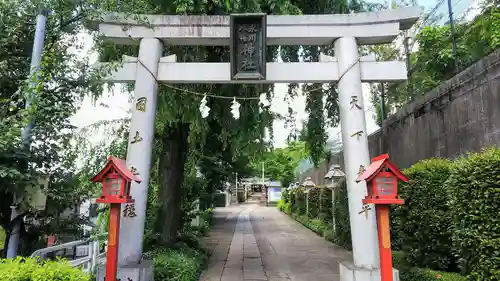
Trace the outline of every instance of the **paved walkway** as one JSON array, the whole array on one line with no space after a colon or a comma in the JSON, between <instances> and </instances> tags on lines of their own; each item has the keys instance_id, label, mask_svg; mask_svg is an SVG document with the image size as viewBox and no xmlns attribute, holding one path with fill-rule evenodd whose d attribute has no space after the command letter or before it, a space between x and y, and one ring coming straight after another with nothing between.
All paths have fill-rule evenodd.
<instances>
[{"instance_id":1,"label":"paved walkway","mask_svg":"<svg viewBox=\"0 0 500 281\"><path fill-rule=\"evenodd\" d=\"M339 281L339 275L338 262L350 259L350 253L338 247L318 236L281 212L275 207L266 207L255 204L240 204L242 205L215 209L215 225L208 237L204 239L204 243L212 252L208 269L202 273L200 281L283 281L287 280L298 281Z\"/></svg>"}]
</instances>

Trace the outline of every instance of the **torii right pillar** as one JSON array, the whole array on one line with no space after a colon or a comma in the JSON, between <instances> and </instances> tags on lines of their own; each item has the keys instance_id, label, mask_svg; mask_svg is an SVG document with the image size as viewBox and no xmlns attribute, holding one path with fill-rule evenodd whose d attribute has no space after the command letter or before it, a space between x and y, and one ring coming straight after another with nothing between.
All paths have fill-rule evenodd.
<instances>
[{"instance_id":1,"label":"torii right pillar","mask_svg":"<svg viewBox=\"0 0 500 281\"><path fill-rule=\"evenodd\" d=\"M353 37L340 37L335 42L335 58L322 55L322 61L337 60L339 77L338 85L339 93L339 104L342 133L343 150L348 197L350 226L351 230L353 262L345 262L340 264L340 273L341 281L380 281L380 262L378 250L377 225L375 210L374 206L363 204L361 200L366 194L366 182L356 183L356 179L370 163L370 158L362 89L360 61L366 60L359 55L357 40ZM393 268L393 281L399 281L399 272Z\"/></svg>"}]
</instances>

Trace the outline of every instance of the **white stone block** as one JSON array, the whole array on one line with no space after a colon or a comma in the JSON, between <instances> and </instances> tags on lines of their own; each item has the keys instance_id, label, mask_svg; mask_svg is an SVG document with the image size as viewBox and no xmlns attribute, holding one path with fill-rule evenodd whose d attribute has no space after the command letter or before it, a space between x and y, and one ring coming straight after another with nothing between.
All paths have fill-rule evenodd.
<instances>
[{"instance_id":1,"label":"white stone block","mask_svg":"<svg viewBox=\"0 0 500 281\"><path fill-rule=\"evenodd\" d=\"M154 281L154 261L150 260L143 260L138 264L132 264L123 266L119 266L117 273L117 280L124 281ZM97 270L96 281L105 281L105 264L99 266Z\"/></svg>"},{"instance_id":2,"label":"white stone block","mask_svg":"<svg viewBox=\"0 0 500 281\"><path fill-rule=\"evenodd\" d=\"M357 267L353 264L349 262L345 262L340 264L339 263L340 275L340 280L343 281L381 281L380 269L369 269ZM399 271L393 268L393 281L399 281Z\"/></svg>"}]
</instances>

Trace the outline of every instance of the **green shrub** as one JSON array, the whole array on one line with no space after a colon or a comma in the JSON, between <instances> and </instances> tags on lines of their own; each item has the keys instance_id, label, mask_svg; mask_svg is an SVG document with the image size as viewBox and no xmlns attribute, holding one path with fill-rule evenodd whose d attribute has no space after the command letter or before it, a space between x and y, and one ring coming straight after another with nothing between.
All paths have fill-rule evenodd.
<instances>
[{"instance_id":1,"label":"green shrub","mask_svg":"<svg viewBox=\"0 0 500 281\"><path fill-rule=\"evenodd\" d=\"M413 267L408 263L407 259L404 252L400 251L393 251L393 267L399 270L400 280L403 281L466 281L465 277L455 273L436 271L428 269L424 269Z\"/></svg>"},{"instance_id":2,"label":"green shrub","mask_svg":"<svg viewBox=\"0 0 500 281\"><path fill-rule=\"evenodd\" d=\"M321 187L320 202L320 208L321 206L320 212L318 216L321 219L327 222L331 222L333 213L332 208L332 193L331 189L324 187L322 189Z\"/></svg>"},{"instance_id":3,"label":"green shrub","mask_svg":"<svg viewBox=\"0 0 500 281\"><path fill-rule=\"evenodd\" d=\"M307 210L305 209L307 208L306 203L306 194L304 191L306 190L303 188L296 188L293 190L294 194L294 201L295 207L292 211L300 215L305 215Z\"/></svg>"},{"instance_id":4,"label":"green shrub","mask_svg":"<svg viewBox=\"0 0 500 281\"><path fill-rule=\"evenodd\" d=\"M277 208L281 211L284 212L284 208L286 203L284 199L280 199L277 204Z\"/></svg>"},{"instance_id":5,"label":"green shrub","mask_svg":"<svg viewBox=\"0 0 500 281\"><path fill-rule=\"evenodd\" d=\"M284 202L279 205L280 210L290 215L295 219L319 234L328 240L336 243L336 244L349 250L351 249L351 239L347 192L347 187L344 181L339 187L335 189L335 199L332 206L332 191L324 186L319 186L311 189L309 196L309 212L307 217L306 212L306 195L303 188L295 188L284 192L282 197ZM320 221L323 228L320 233L315 230ZM334 232L332 224L333 218L335 216L335 223L336 227ZM315 222L310 226L310 220ZM325 226L329 229L324 229Z\"/></svg>"},{"instance_id":6,"label":"green shrub","mask_svg":"<svg viewBox=\"0 0 500 281\"><path fill-rule=\"evenodd\" d=\"M335 189L335 195L334 202L333 215L335 219L335 231L334 235L336 244L346 249L350 250L352 249L352 245L349 214L349 209L347 191L347 186L344 180L339 187Z\"/></svg>"},{"instance_id":7,"label":"green shrub","mask_svg":"<svg viewBox=\"0 0 500 281\"><path fill-rule=\"evenodd\" d=\"M291 193L292 193L290 189L283 189L282 191L281 198L284 202L285 203L291 203Z\"/></svg>"},{"instance_id":8,"label":"green shrub","mask_svg":"<svg viewBox=\"0 0 500 281\"><path fill-rule=\"evenodd\" d=\"M200 218L205 226L210 227L213 225L213 209L211 208L209 208L205 210L200 212Z\"/></svg>"},{"instance_id":9,"label":"green shrub","mask_svg":"<svg viewBox=\"0 0 500 281\"><path fill-rule=\"evenodd\" d=\"M155 263L155 272L154 281L197 281L199 276L207 259L207 256L205 252L194 249L183 243L179 243L172 249L159 249L146 253L144 256L149 259L153 259Z\"/></svg>"},{"instance_id":10,"label":"green shrub","mask_svg":"<svg viewBox=\"0 0 500 281\"><path fill-rule=\"evenodd\" d=\"M4 259L0 260L0 280L19 281L90 281L90 275L77 268L73 268L69 263L62 261L44 261L40 263L37 263L36 259L24 258L19 258L15 259Z\"/></svg>"},{"instance_id":11,"label":"green shrub","mask_svg":"<svg viewBox=\"0 0 500 281\"><path fill-rule=\"evenodd\" d=\"M291 203L289 202L287 202L283 199L282 199L278 202L277 206L280 211L285 213L286 214L290 215L291 213Z\"/></svg>"},{"instance_id":12,"label":"green shrub","mask_svg":"<svg viewBox=\"0 0 500 281\"><path fill-rule=\"evenodd\" d=\"M225 207L226 205L226 194L224 193L215 193L213 196L213 203L215 207ZM205 206L208 207L212 207L210 206Z\"/></svg>"},{"instance_id":13,"label":"green shrub","mask_svg":"<svg viewBox=\"0 0 500 281\"><path fill-rule=\"evenodd\" d=\"M313 231L319 235L323 237L326 235L324 235L328 230L328 224L317 218L313 219L312 219L306 222L306 226Z\"/></svg>"},{"instance_id":14,"label":"green shrub","mask_svg":"<svg viewBox=\"0 0 500 281\"><path fill-rule=\"evenodd\" d=\"M462 157L458 160L445 186L454 192L450 205L454 221L453 238L453 248L459 259L459 266L463 273L467 275L469 280L480 281L500 280L500 158L500 149L489 149L479 153L470 154L467 158Z\"/></svg>"},{"instance_id":15,"label":"green shrub","mask_svg":"<svg viewBox=\"0 0 500 281\"><path fill-rule=\"evenodd\" d=\"M444 187L444 183L447 179L450 173L452 163L448 160L436 158L421 161L404 170L404 174L409 178L409 183L399 183L399 194L405 201L405 205L393 207L394 211L391 213L393 245L395 249L401 248L406 254L406 258L411 265L422 268L430 268L449 271L457 271L456 264L451 247L452 222L448 203L450 199L450 191Z\"/></svg>"},{"instance_id":16,"label":"green shrub","mask_svg":"<svg viewBox=\"0 0 500 281\"><path fill-rule=\"evenodd\" d=\"M315 187L310 189L307 195L309 204L308 205L308 213L307 213L309 218L315 218L318 216L320 208L320 199L321 187Z\"/></svg>"}]
</instances>

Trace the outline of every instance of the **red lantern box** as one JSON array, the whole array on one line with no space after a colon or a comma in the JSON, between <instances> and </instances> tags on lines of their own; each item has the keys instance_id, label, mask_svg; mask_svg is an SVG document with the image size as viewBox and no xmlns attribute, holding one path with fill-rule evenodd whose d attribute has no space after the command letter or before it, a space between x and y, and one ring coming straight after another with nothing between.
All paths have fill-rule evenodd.
<instances>
[{"instance_id":1,"label":"red lantern box","mask_svg":"<svg viewBox=\"0 0 500 281\"><path fill-rule=\"evenodd\" d=\"M404 204L404 200L400 198L397 192L398 179L404 182L408 182L408 178L389 160L388 154L384 154L372 159L372 163L370 165L358 178L355 182L366 181L367 183L367 191L368 195L361 201L365 204L382 204L386 205L391 204Z\"/></svg>"},{"instance_id":2,"label":"red lantern box","mask_svg":"<svg viewBox=\"0 0 500 281\"><path fill-rule=\"evenodd\" d=\"M100 172L89 181L94 182L98 182L102 183L102 196L95 201L98 203L109 203L110 205L108 240L108 245L106 259L106 281L116 281L118 262L119 233L120 225L120 209L122 203L133 203L134 201L130 195L130 187L132 181L141 182L139 178L133 174L131 170L127 168L125 161L116 157L110 156L108 162Z\"/></svg>"},{"instance_id":3,"label":"red lantern box","mask_svg":"<svg viewBox=\"0 0 500 281\"><path fill-rule=\"evenodd\" d=\"M118 203L133 203L134 201L130 196L130 186L132 181L141 182L139 178L133 174L131 170L127 168L125 161L115 157L111 156L103 169L89 181L94 182L98 182L102 183L102 196L95 201L98 203L111 203L109 204Z\"/></svg>"},{"instance_id":4,"label":"red lantern box","mask_svg":"<svg viewBox=\"0 0 500 281\"><path fill-rule=\"evenodd\" d=\"M358 178L355 182L366 181L368 195L362 201L363 204L375 204L375 209L377 221L377 227L379 247L381 281L393 281L392 270L392 259L390 237L389 208L389 204L404 204L404 200L400 198L397 192L397 180L408 182L408 178L389 160L388 154L384 154L372 159L372 163Z\"/></svg>"}]
</instances>

